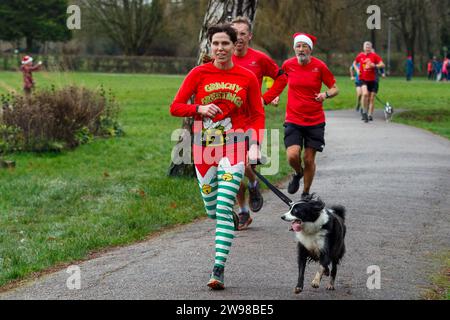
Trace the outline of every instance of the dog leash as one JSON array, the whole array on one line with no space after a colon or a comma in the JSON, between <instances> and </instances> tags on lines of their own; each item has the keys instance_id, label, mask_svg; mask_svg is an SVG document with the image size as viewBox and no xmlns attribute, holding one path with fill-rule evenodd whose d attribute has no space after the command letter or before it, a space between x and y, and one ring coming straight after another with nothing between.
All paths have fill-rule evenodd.
<instances>
[{"instance_id":1,"label":"dog leash","mask_svg":"<svg viewBox=\"0 0 450 320\"><path fill-rule=\"evenodd\" d=\"M384 102L376 95L375 97L379 103L380 101L381 105L382 103L384 107L385 106L388 104Z\"/></svg>"},{"instance_id":2,"label":"dog leash","mask_svg":"<svg viewBox=\"0 0 450 320\"><path fill-rule=\"evenodd\" d=\"M290 207L291 207L293 203L294 202L290 199L283 193L266 179L263 175L256 171L256 165L252 165L251 167L256 176L276 195L285 203Z\"/></svg>"}]
</instances>

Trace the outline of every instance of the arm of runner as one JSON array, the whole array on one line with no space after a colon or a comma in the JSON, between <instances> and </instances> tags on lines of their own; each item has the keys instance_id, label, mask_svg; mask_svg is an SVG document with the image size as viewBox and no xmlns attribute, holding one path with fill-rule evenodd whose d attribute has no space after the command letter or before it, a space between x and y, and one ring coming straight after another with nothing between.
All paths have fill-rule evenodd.
<instances>
[{"instance_id":1,"label":"arm of runner","mask_svg":"<svg viewBox=\"0 0 450 320\"><path fill-rule=\"evenodd\" d=\"M374 63L376 68L380 69L384 69L385 67L385 65L382 59L379 55L375 55L375 59Z\"/></svg>"},{"instance_id":2,"label":"arm of runner","mask_svg":"<svg viewBox=\"0 0 450 320\"><path fill-rule=\"evenodd\" d=\"M360 71L358 67L357 66L357 61L356 59L353 63L353 67L355 71L359 78L360 75Z\"/></svg>"},{"instance_id":3,"label":"arm of runner","mask_svg":"<svg viewBox=\"0 0 450 320\"><path fill-rule=\"evenodd\" d=\"M283 69L279 68L277 64L269 57L267 55L265 60L264 65L265 70L264 75L274 79L274 82L271 88L266 91L263 95L263 102L265 105L269 104L277 98L282 93L286 86L288 81L287 76L284 72Z\"/></svg>"},{"instance_id":4,"label":"arm of runner","mask_svg":"<svg viewBox=\"0 0 450 320\"><path fill-rule=\"evenodd\" d=\"M250 147L254 144L261 145L263 140L264 136L263 130L265 129L265 112L261 100L259 83L255 75L250 79L250 83L248 91L248 110L249 120L246 127L244 128L245 132L251 133L250 143Z\"/></svg>"},{"instance_id":5,"label":"arm of runner","mask_svg":"<svg viewBox=\"0 0 450 320\"><path fill-rule=\"evenodd\" d=\"M212 119L213 119L219 114L223 114L222 110L216 105L214 104L211 104L207 105L199 105L197 109L197 114L199 114L203 117L208 117Z\"/></svg>"},{"instance_id":6,"label":"arm of runner","mask_svg":"<svg viewBox=\"0 0 450 320\"><path fill-rule=\"evenodd\" d=\"M376 67L379 69L381 69L385 68L385 65L383 61L381 60L377 65L376 63Z\"/></svg>"},{"instance_id":7,"label":"arm of runner","mask_svg":"<svg viewBox=\"0 0 450 320\"><path fill-rule=\"evenodd\" d=\"M326 99L330 99L338 95L339 94L339 90L336 84L327 90L327 91L317 94L315 100L316 98L316 101L322 102L326 100Z\"/></svg>"},{"instance_id":8,"label":"arm of runner","mask_svg":"<svg viewBox=\"0 0 450 320\"><path fill-rule=\"evenodd\" d=\"M322 82L329 88L327 91L317 94L316 95L316 101L322 102L327 99L332 98L338 95L339 94L339 90L336 84L336 81L334 76L331 72L326 65L323 65L321 70L322 74Z\"/></svg>"},{"instance_id":9,"label":"arm of runner","mask_svg":"<svg viewBox=\"0 0 450 320\"><path fill-rule=\"evenodd\" d=\"M34 72L37 71L39 71L40 70L42 66L42 62L40 61L39 63L31 67L30 70Z\"/></svg>"},{"instance_id":10,"label":"arm of runner","mask_svg":"<svg viewBox=\"0 0 450 320\"><path fill-rule=\"evenodd\" d=\"M354 70L355 70L353 65L352 65L349 70L350 70L350 74L351 80L355 80L354 74Z\"/></svg>"},{"instance_id":11,"label":"arm of runner","mask_svg":"<svg viewBox=\"0 0 450 320\"><path fill-rule=\"evenodd\" d=\"M278 74L278 75L275 80L273 85L263 96L264 104L268 104L275 100L278 96L279 97L285 88L288 82L288 80L287 76L282 69L279 69Z\"/></svg>"},{"instance_id":12,"label":"arm of runner","mask_svg":"<svg viewBox=\"0 0 450 320\"><path fill-rule=\"evenodd\" d=\"M196 87L198 83L198 72L194 68L187 76L183 82L170 107L170 112L172 116L181 117L192 117L198 114L200 107L198 104L187 104L188 100L196 93Z\"/></svg>"}]
</instances>

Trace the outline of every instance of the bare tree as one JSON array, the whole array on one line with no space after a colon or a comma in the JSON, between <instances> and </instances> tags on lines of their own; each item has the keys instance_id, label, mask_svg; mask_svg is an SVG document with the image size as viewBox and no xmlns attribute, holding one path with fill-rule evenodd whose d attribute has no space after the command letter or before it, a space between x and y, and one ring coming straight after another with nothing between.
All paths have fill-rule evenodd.
<instances>
[{"instance_id":1,"label":"bare tree","mask_svg":"<svg viewBox=\"0 0 450 320\"><path fill-rule=\"evenodd\" d=\"M207 37L207 31L210 26L218 23L227 21L231 22L232 19L238 16L246 16L253 22L255 18L257 4L258 0L224 0L226 1L210 0L205 16L199 39L199 48L198 63L200 64L203 56L209 52L210 48Z\"/></svg>"},{"instance_id":2,"label":"bare tree","mask_svg":"<svg viewBox=\"0 0 450 320\"><path fill-rule=\"evenodd\" d=\"M210 26L219 23L229 21L238 16L246 16L253 22L255 18L258 0L210 0L206 12L205 17L199 38L199 45L198 64L201 64L204 56L206 54L210 51L210 48L207 37L207 31ZM193 176L195 173L194 168L192 164L175 164L172 162L169 168L169 176ZM182 141L187 141L190 137L192 145L193 139L193 135L192 128L194 120L191 118L184 118L182 125L183 133L180 137L179 142L176 148L180 150L180 156L182 156L183 149L177 147L181 145Z\"/></svg>"},{"instance_id":3,"label":"bare tree","mask_svg":"<svg viewBox=\"0 0 450 320\"><path fill-rule=\"evenodd\" d=\"M101 24L107 36L121 48L125 55L142 55L146 54L152 40L159 30L162 23L163 13L163 0L157 0L150 1L146 0L82 0L82 4L87 8L91 15L91 20L97 23Z\"/></svg>"}]
</instances>

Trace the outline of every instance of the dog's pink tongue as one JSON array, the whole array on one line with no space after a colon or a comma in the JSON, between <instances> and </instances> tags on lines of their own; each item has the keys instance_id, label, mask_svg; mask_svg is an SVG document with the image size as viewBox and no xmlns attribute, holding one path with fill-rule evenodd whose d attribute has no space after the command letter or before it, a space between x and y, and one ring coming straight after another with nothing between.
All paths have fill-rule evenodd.
<instances>
[{"instance_id":1,"label":"dog's pink tongue","mask_svg":"<svg viewBox=\"0 0 450 320\"><path fill-rule=\"evenodd\" d=\"M300 232L302 229L301 223L300 223L296 221L292 223L291 230L295 232Z\"/></svg>"}]
</instances>

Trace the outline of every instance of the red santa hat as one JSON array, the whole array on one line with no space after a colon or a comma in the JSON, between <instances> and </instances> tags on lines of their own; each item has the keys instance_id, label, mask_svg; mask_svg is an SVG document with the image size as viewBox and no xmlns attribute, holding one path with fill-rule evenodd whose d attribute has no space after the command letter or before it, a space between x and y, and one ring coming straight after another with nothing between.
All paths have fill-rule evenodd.
<instances>
[{"instance_id":1,"label":"red santa hat","mask_svg":"<svg viewBox=\"0 0 450 320\"><path fill-rule=\"evenodd\" d=\"M294 41L294 48L296 47L299 42L303 42L309 45L312 51L317 40L317 38L316 37L309 34L303 33L297 33L293 35Z\"/></svg>"},{"instance_id":2,"label":"red santa hat","mask_svg":"<svg viewBox=\"0 0 450 320\"><path fill-rule=\"evenodd\" d=\"M26 56L24 57L23 57L22 61L22 65L25 65L30 63L33 62L33 58L30 56Z\"/></svg>"}]
</instances>

